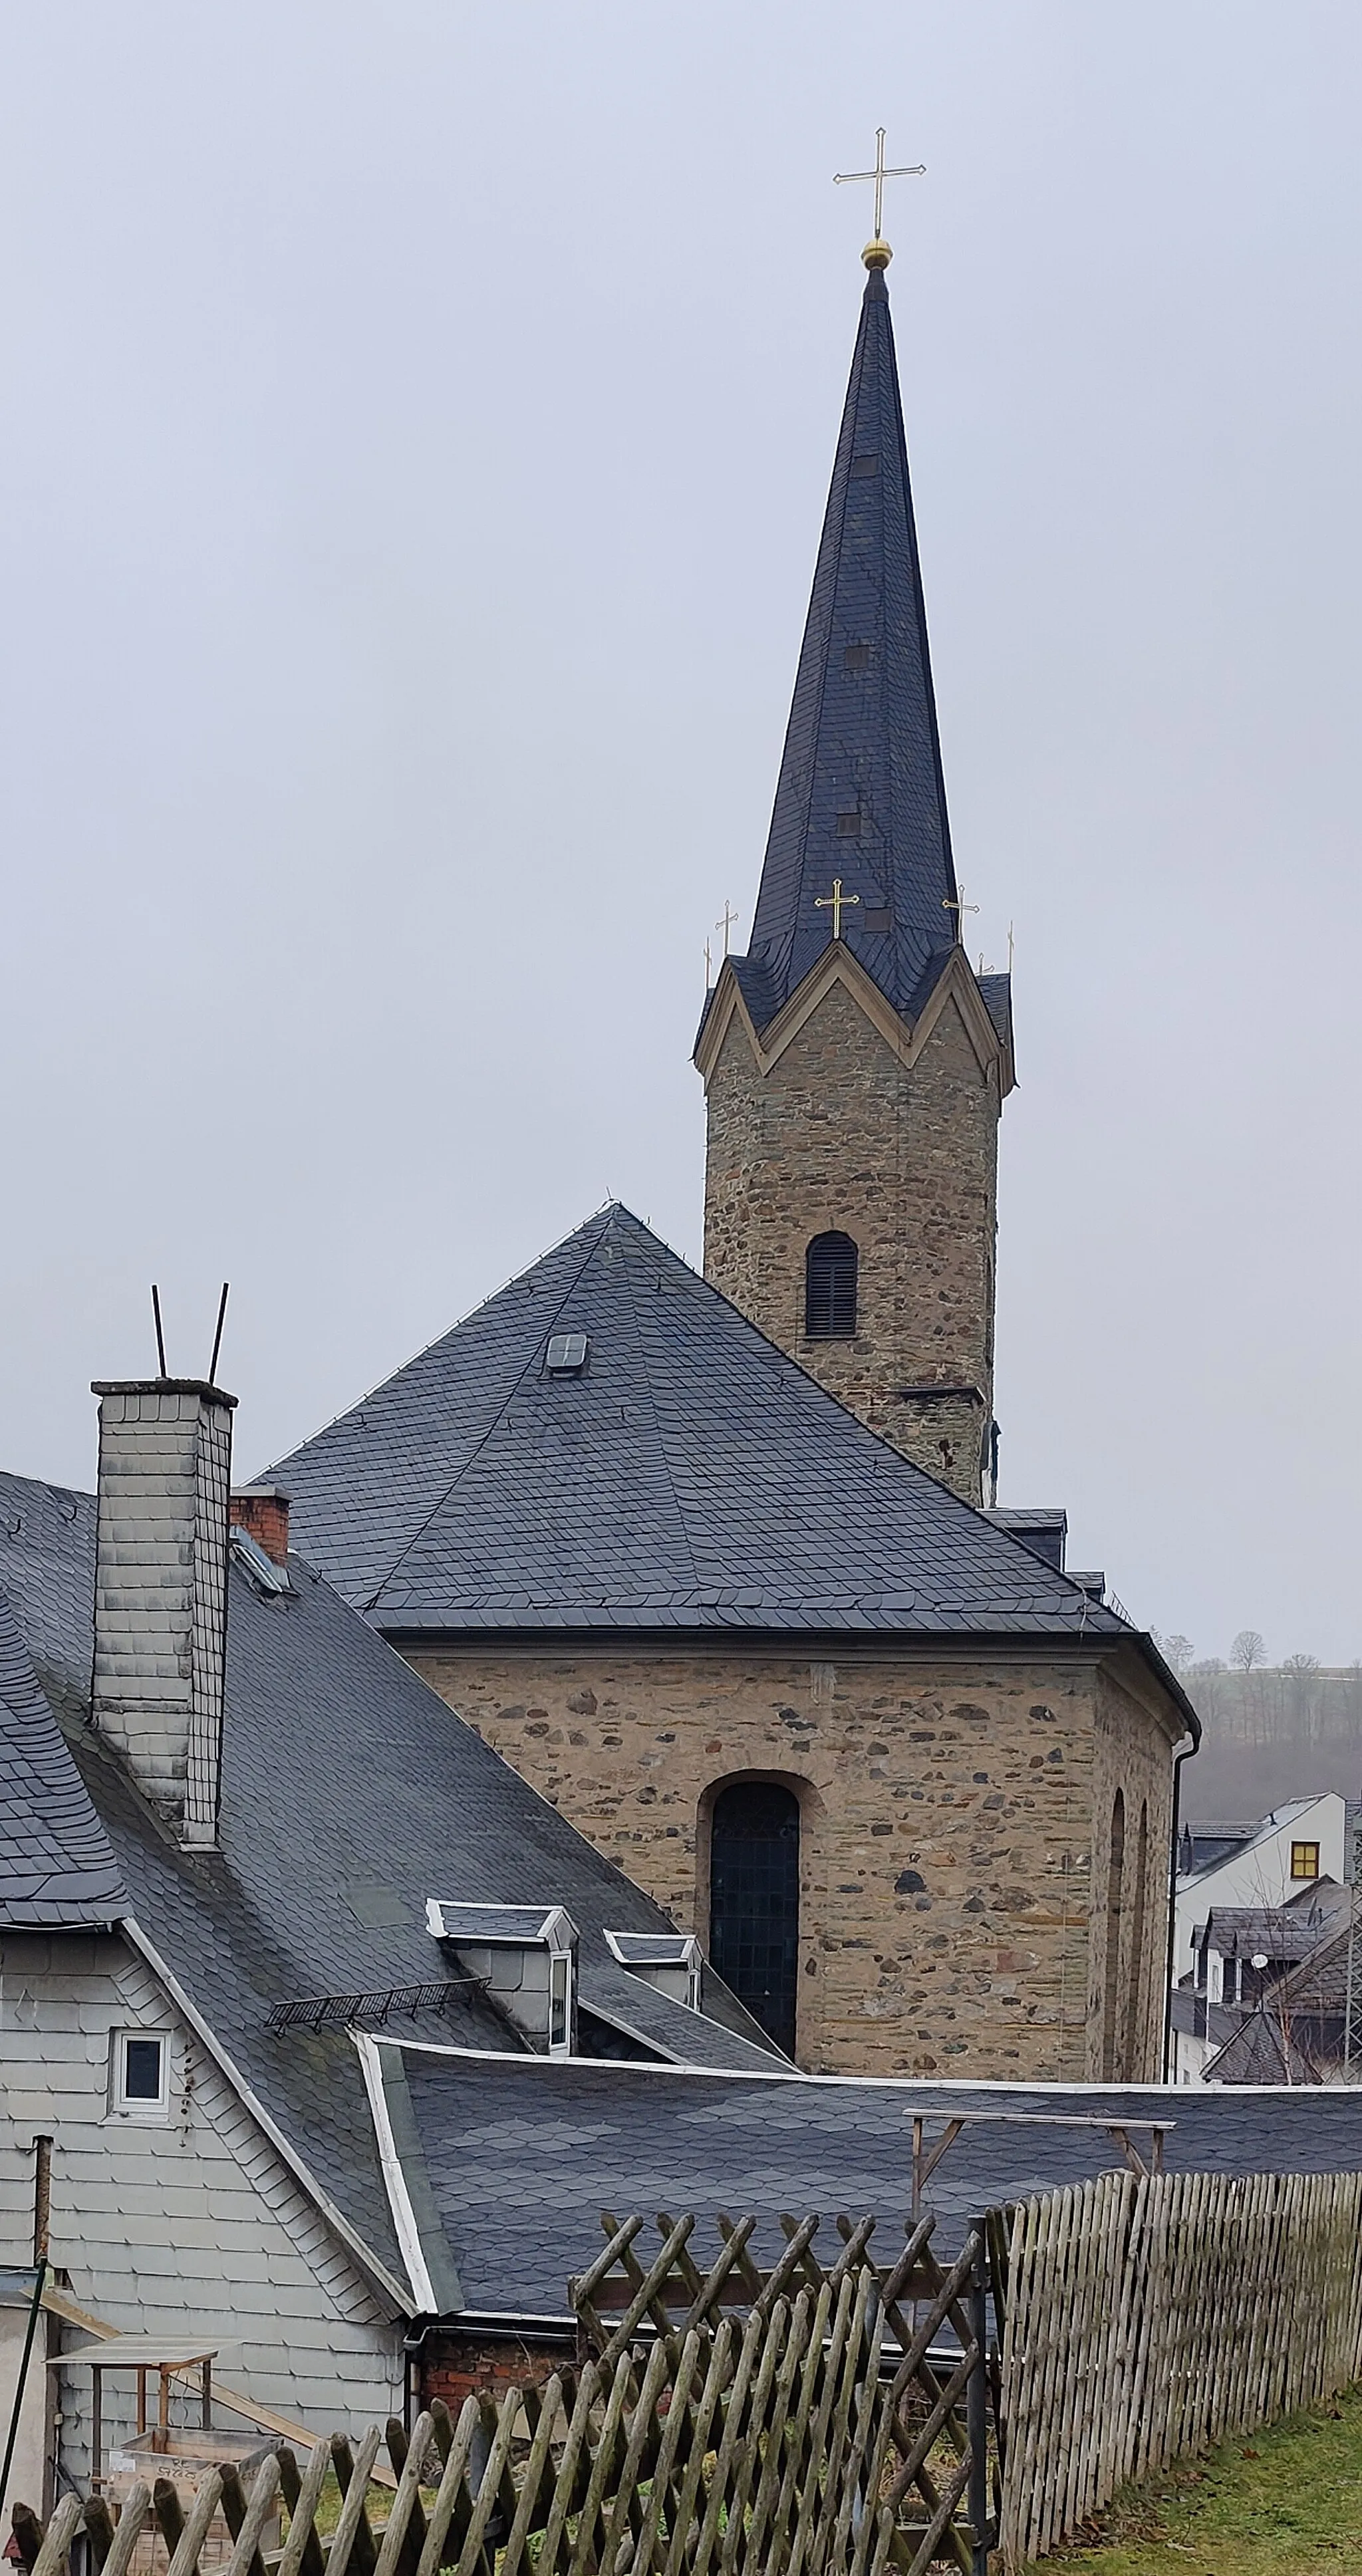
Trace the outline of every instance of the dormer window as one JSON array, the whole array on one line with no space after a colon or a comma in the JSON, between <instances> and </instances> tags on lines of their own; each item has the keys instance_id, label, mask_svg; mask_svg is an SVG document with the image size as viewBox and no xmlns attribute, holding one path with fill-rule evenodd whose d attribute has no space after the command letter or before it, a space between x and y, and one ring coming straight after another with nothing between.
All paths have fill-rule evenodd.
<instances>
[{"instance_id":1,"label":"dormer window","mask_svg":"<svg viewBox=\"0 0 1362 2576\"><path fill-rule=\"evenodd\" d=\"M608 1948L619 1963L661 1992L697 2012L701 2004L702 1952L694 1935L659 1933L614 1932L606 1929L604 1936Z\"/></svg>"},{"instance_id":2,"label":"dormer window","mask_svg":"<svg viewBox=\"0 0 1362 2576\"><path fill-rule=\"evenodd\" d=\"M577 1926L561 1907L486 1904L430 1899L427 1903L427 1924L434 1938L452 1946L464 1971L478 1980L536 2053L562 2057L575 2053Z\"/></svg>"}]
</instances>

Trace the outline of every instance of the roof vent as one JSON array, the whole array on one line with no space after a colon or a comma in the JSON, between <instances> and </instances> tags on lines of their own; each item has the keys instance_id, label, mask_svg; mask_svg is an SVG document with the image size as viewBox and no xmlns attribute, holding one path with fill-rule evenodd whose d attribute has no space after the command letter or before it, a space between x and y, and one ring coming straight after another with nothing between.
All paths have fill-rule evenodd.
<instances>
[{"instance_id":1,"label":"roof vent","mask_svg":"<svg viewBox=\"0 0 1362 2576\"><path fill-rule=\"evenodd\" d=\"M588 1355L589 1343L587 1334L579 1332L565 1332L552 1335L548 1341L545 1364L548 1373L555 1375L579 1374L584 1370Z\"/></svg>"},{"instance_id":2,"label":"roof vent","mask_svg":"<svg viewBox=\"0 0 1362 2576\"><path fill-rule=\"evenodd\" d=\"M617 1932L606 1929L603 1936L615 1960L658 1990L698 2012L701 2001L702 1952L694 1934Z\"/></svg>"}]
</instances>

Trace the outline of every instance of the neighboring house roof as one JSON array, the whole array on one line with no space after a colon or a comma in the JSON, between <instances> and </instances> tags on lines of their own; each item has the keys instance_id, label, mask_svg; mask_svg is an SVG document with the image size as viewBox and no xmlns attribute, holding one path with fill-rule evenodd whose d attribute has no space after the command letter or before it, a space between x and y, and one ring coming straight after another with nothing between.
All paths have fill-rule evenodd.
<instances>
[{"instance_id":1,"label":"neighboring house roof","mask_svg":"<svg viewBox=\"0 0 1362 2576\"><path fill-rule=\"evenodd\" d=\"M1351 1987L1362 1977L1362 1949L1350 1963L1350 1901L1345 1890L1337 1890L1333 1929L1313 1942L1304 1955L1275 1980L1260 2004L1248 2015L1205 2069L1203 2081L1233 2085L1258 2085L1287 2082L1317 2085L1329 2082L1343 2055Z\"/></svg>"},{"instance_id":2,"label":"neighboring house roof","mask_svg":"<svg viewBox=\"0 0 1362 2576\"><path fill-rule=\"evenodd\" d=\"M784 2249L779 2214L821 2212L830 2246L835 2215L877 2213L885 2246L899 2241L911 2194L912 2112L922 2110L935 2125L961 2112L1007 2111L1008 2122L968 2122L927 2186L948 2246L974 2212L1087 2177L1122 2161L1106 2130L1016 2123L1017 2112L1172 2123L1164 2146L1168 2169L1235 2173L1350 2170L1362 2163L1362 2092L1225 2096L1190 2088L1023 2087L673 2074L670 2070L506 2061L488 2067L464 2055L377 2042L387 2086L405 2112L405 2167L441 2258L455 2262L469 2307L495 2309L507 2279L526 2313L562 2313L565 2276L583 2271L602 2247L600 2212L698 2212L710 2223L699 2244L713 2243L714 2217L758 2213L758 2259Z\"/></svg>"},{"instance_id":3,"label":"neighboring house roof","mask_svg":"<svg viewBox=\"0 0 1362 2576\"><path fill-rule=\"evenodd\" d=\"M834 877L840 877L850 906L841 916L841 937L894 1007L906 1016L920 1008L940 973L960 924L922 585L888 294L882 272L871 271L864 295L747 958L732 963L759 1029L771 1020L831 943L833 916L826 904ZM993 976L984 997L996 1024L1007 1032L1007 977Z\"/></svg>"},{"instance_id":4,"label":"neighboring house roof","mask_svg":"<svg viewBox=\"0 0 1362 2576\"><path fill-rule=\"evenodd\" d=\"M1207 1919L1202 1936L1203 1943L1224 1958L1250 1959L1262 1954L1272 1961L1292 1961L1302 1958L1321 1940L1327 1927L1322 1920L1312 1924L1308 1912L1277 1908L1214 1907Z\"/></svg>"},{"instance_id":5,"label":"neighboring house roof","mask_svg":"<svg viewBox=\"0 0 1362 2576\"><path fill-rule=\"evenodd\" d=\"M746 1632L1103 1642L1136 1636L1129 1624L874 1435L620 1204L611 1204L270 1473L290 1492L297 1545L384 1632ZM580 1374L551 1374L545 1360L551 1335L585 1333L589 1354Z\"/></svg>"},{"instance_id":6,"label":"neighboring house roof","mask_svg":"<svg viewBox=\"0 0 1362 2576\"><path fill-rule=\"evenodd\" d=\"M362 2073L344 2028L270 2030L272 2008L309 1997L388 1994L460 1972L426 1926L428 1899L564 1905L580 1931L579 1990L587 2010L665 2056L702 2063L770 2067L770 2045L713 1979L706 1992L733 2027L689 2010L625 1969L606 1946L605 1930L672 1930L669 1918L508 1766L301 1559L290 1559L291 1592L265 1596L238 1564L231 1569L220 1849L185 1851L136 1789L122 1760L87 1724L95 1516L91 1498L0 1475L0 1569L19 1632L39 1650L66 1723L62 1736L11 1646L0 1712L0 1778L22 1783L22 1796L0 1801L0 1881L13 1861L24 1889L38 1885L34 1833L51 1824L51 1885L75 1866L75 1880L41 1920L75 1923L126 1915L321 2193L384 2269L401 2277ZM438 2031L492 2051L521 2046L479 1986L459 1985L442 2011L392 2026Z\"/></svg>"},{"instance_id":7,"label":"neighboring house roof","mask_svg":"<svg viewBox=\"0 0 1362 2576\"><path fill-rule=\"evenodd\" d=\"M1192 1869L1179 1871L1178 1884L1180 1890L1190 1891L1198 1879L1206 1878L1228 1863L1240 1863L1248 1857L1256 1845L1271 1839L1320 1803L1323 1791L1287 1801L1248 1827L1199 1828L1194 1830L1197 1841L1212 1834L1236 1837L1230 1847L1204 1859L1198 1857Z\"/></svg>"}]
</instances>

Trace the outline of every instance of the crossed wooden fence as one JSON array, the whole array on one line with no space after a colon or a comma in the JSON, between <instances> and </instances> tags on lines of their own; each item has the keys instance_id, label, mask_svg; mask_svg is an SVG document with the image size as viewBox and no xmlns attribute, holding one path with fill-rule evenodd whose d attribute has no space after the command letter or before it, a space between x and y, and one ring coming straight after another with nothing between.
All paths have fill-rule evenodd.
<instances>
[{"instance_id":1,"label":"crossed wooden fence","mask_svg":"<svg viewBox=\"0 0 1362 2576\"><path fill-rule=\"evenodd\" d=\"M1006 2458L1000 2537L1008 2576L1047 2553L1109 2501L1118 2486L1150 2476L1220 2439L1320 2401L1362 2377L1362 2175L1135 2175L1116 2172L1028 2201L1013 2214L1003 2360Z\"/></svg>"},{"instance_id":2,"label":"crossed wooden fence","mask_svg":"<svg viewBox=\"0 0 1362 2576\"><path fill-rule=\"evenodd\" d=\"M15 2530L29 2576L62 2576L83 2533L93 2576L138 2576L150 2534L160 2534L171 2576L192 2576L212 2557L222 2576L628 2576L922 2576L935 2563L986 2576L990 2540L984 2234L971 2228L958 2256L944 2266L932 2253L933 2219L924 2219L882 2271L866 2259L874 2222L842 2223L842 2249L825 2271L812 2251L819 2221L786 2222L786 2252L764 2275L750 2253L754 2219L724 2226L722 2250L703 2272L691 2252L694 2221L661 2221L662 2248L647 2265L638 2260L641 2218L613 2228L604 2253L576 2289L590 2354L578 2372L466 2400L457 2420L437 2402L412 2427L372 2428L356 2451L341 2437L319 2442L301 2465L289 2449L270 2452L247 2487L234 2469L212 2470L186 2507L168 2481L133 2486L116 2523L102 2498L63 2497L45 2533L18 2507ZM381 2527L370 2521L370 2480L384 2439L398 2481ZM283 2551L264 2552L282 2501L290 2516Z\"/></svg>"}]
</instances>

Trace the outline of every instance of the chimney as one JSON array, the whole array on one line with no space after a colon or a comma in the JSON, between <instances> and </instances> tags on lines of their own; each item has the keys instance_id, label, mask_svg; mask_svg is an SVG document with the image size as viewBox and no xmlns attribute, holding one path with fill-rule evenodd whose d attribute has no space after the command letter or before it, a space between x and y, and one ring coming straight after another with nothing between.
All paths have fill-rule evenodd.
<instances>
[{"instance_id":1,"label":"chimney","mask_svg":"<svg viewBox=\"0 0 1362 2576\"><path fill-rule=\"evenodd\" d=\"M234 1491L229 1499L231 1526L242 1528L275 1564L286 1570L289 1550L289 1495L276 1486L256 1485Z\"/></svg>"},{"instance_id":2,"label":"chimney","mask_svg":"<svg viewBox=\"0 0 1362 2576\"><path fill-rule=\"evenodd\" d=\"M125 1756L137 1783L189 1846L211 1846L216 1842L220 1783L227 1607L226 1578L233 1396L204 1381L163 1379L93 1384L100 1401L93 1720Z\"/></svg>"}]
</instances>

